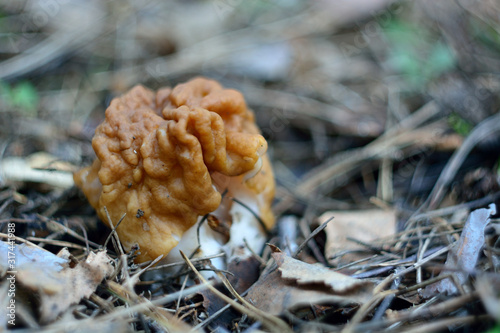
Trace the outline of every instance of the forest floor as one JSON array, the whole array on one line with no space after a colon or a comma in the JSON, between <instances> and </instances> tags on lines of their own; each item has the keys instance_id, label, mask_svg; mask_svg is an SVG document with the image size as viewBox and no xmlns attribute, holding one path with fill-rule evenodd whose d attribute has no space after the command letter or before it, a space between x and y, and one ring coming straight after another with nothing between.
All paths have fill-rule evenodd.
<instances>
[{"instance_id":1,"label":"forest floor","mask_svg":"<svg viewBox=\"0 0 500 333\"><path fill-rule=\"evenodd\" d=\"M500 226L496 209L500 200L500 5L495 0L433 1L354 0L268 1L219 0L207 1L26 1L0 2L0 254L0 329L41 332L61 331L224 332L378 332L500 332ZM249 288L232 291L223 275L213 291L214 282L204 283L195 270L205 267L209 259L176 263L167 268L133 263L134 253L121 253L120 241L101 222L81 191L73 186L72 173L96 158L90 141L110 101L138 83L155 90L203 75L242 92L267 142L277 184L273 209L277 221L262 252L254 255L259 264L243 278Z\"/></svg>"}]
</instances>

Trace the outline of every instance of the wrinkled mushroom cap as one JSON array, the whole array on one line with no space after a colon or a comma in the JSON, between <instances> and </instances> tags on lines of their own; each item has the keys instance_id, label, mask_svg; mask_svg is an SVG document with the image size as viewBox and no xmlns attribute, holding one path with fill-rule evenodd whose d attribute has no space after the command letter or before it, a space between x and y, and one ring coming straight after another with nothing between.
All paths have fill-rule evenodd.
<instances>
[{"instance_id":1,"label":"wrinkled mushroom cap","mask_svg":"<svg viewBox=\"0 0 500 333\"><path fill-rule=\"evenodd\" d=\"M166 255L178 243L184 232L196 223L198 217L215 211L221 203L221 194L231 182L238 181L254 196L259 208L258 214L267 226L271 227L274 222L270 207L274 194L274 180L271 167L266 155L267 144L255 124L253 113L248 108L240 92L223 88L215 81L202 78L196 78L172 89L164 88L154 92L141 86L136 86L123 96L114 99L106 111L104 122L97 127L92 143L98 159L90 166L74 174L75 182L83 191L101 219L110 226L105 207L114 226L126 212L125 217L117 230L121 242L128 251L136 242L140 247L139 261L151 260L161 255ZM229 194L238 199L238 192Z\"/></svg>"}]
</instances>

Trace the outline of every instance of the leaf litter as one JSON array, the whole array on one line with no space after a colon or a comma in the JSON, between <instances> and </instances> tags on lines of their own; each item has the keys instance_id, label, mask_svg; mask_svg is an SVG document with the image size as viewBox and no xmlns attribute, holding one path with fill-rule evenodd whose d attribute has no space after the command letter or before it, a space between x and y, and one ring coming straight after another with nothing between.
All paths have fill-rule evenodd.
<instances>
[{"instance_id":1,"label":"leaf litter","mask_svg":"<svg viewBox=\"0 0 500 333\"><path fill-rule=\"evenodd\" d=\"M267 313L278 315L303 307L322 304L351 305L359 305L370 298L373 287L373 282L354 278L334 271L319 264L310 264L291 258L275 247L272 256L278 268L262 276L249 290L246 299Z\"/></svg>"},{"instance_id":2,"label":"leaf litter","mask_svg":"<svg viewBox=\"0 0 500 333\"><path fill-rule=\"evenodd\" d=\"M29 102L0 98L0 237L8 240L8 223L16 224L16 326L31 331L257 332L264 330L336 332L498 331L500 286L500 230L494 208L500 200L498 169L500 82L498 78L498 4L492 1L456 3L452 1L416 3L362 0L339 5L334 1L269 5L243 2L212 2L121 4L90 2L81 8L73 1L51 7L40 1L27 6L12 2L2 6L9 42L2 44L0 71L2 91L12 91L29 81ZM283 253L270 247L205 283L196 271L212 269L209 258L189 259L166 267L134 264L137 248L125 254L115 233L103 252L110 231L103 228L88 205L70 185L67 171L76 169L94 159L90 139L105 110L107 101L138 83L151 87L171 86L197 75L209 76L243 92L270 145L278 185L274 210L280 223L270 234L269 244L281 246ZM9 302L6 265L2 259L1 304L4 312ZM403 46L425 32L424 47L410 55ZM28 24L38 13L50 18L46 24ZM41 152L47 157L35 165L33 158ZM11 329L4 313L0 326ZM315 227L334 217L323 229Z\"/></svg>"},{"instance_id":3,"label":"leaf litter","mask_svg":"<svg viewBox=\"0 0 500 333\"><path fill-rule=\"evenodd\" d=\"M454 271L453 279L448 278L444 279L433 285L427 286L424 291L424 297L431 297L441 293L448 294L456 294L466 281L469 275L474 272L480 252L484 246L485 240L484 234L486 226L490 221L490 216L497 214L495 204L490 204L488 208L478 209L471 212L464 226L460 238L453 246L449 252L445 263L440 274L449 274L449 270Z\"/></svg>"},{"instance_id":4,"label":"leaf litter","mask_svg":"<svg viewBox=\"0 0 500 333\"><path fill-rule=\"evenodd\" d=\"M331 265L338 266L365 258L366 254L362 253L367 249L367 244L371 244L374 240L391 236L396 232L396 212L393 208L389 210L377 209L370 210L348 211L332 211L326 212L319 217L319 221L326 221L333 218L325 230L326 234L325 255Z\"/></svg>"},{"instance_id":5,"label":"leaf litter","mask_svg":"<svg viewBox=\"0 0 500 333\"><path fill-rule=\"evenodd\" d=\"M24 244L15 247L13 252L16 259L16 272L12 273L6 261L2 260L0 270L8 274L12 274L22 287L26 288L32 292L33 299L39 298L40 305L39 309L41 322L50 322L72 305L79 303L82 298L87 297L94 293L98 285L113 272L114 268L111 264L111 259L107 256L106 251L92 252L83 261L76 263L74 267L70 266L70 253L65 248L55 255L48 251ZM8 244L0 241L0 249L8 252Z\"/></svg>"}]
</instances>

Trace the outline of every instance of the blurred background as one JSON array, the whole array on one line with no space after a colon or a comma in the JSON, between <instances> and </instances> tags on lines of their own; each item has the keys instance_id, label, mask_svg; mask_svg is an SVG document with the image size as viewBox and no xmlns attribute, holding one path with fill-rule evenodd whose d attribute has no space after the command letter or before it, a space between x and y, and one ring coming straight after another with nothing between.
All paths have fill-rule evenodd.
<instances>
[{"instance_id":1,"label":"blurred background","mask_svg":"<svg viewBox=\"0 0 500 333\"><path fill-rule=\"evenodd\" d=\"M242 92L270 146L268 150L278 183L274 208L278 221L268 241L290 250L304 244L299 259L304 263L320 263L356 277L382 280L373 299L379 301L384 288L411 290L391 303L391 295L374 311L375 302L358 314L350 301L346 307L312 307L296 312L298 319L311 320L312 326L294 326L299 331L319 331L324 318L325 331L347 331L364 317L379 326L361 326L351 331L412 329L416 332L447 329L457 332L499 332L498 274L500 261L498 215L486 229L487 215L463 243L477 252L461 251L459 259L472 266L481 252L471 280L455 299L443 298L443 292L426 302L421 289L449 263L443 254L457 239L470 211L494 203L500 206L500 2L496 0L431 0L409 1L383 0L180 0L176 1L142 0L105 1L91 0L0 0L0 233L6 239L7 221L16 222L16 236L55 253L67 246L75 263L108 241L110 233L73 183L71 172L90 164L95 157L90 141L111 100L138 84L154 89L175 85L197 76L206 76ZM87 318L122 309L129 301L161 296L183 289L179 275L163 274L158 281L138 280L144 266L135 265L108 242L108 252L122 272L97 288L90 301L82 300L74 318ZM212 323L215 302L195 297L156 308L170 311L191 324L244 331L247 319L233 321L235 314ZM166 320L160 328L149 316L149 311L108 323L96 320L96 331L120 331L113 325L131 325L146 332L165 331L173 321ZM255 284L262 295L288 297L289 283ZM18 311L27 326L39 330L36 313ZM64 327L72 317L69 311L51 327ZM392 325L400 314L411 326ZM38 294L26 292L30 310ZM255 280L259 276L243 264L245 273ZM33 179L30 174L44 168L44 177ZM111 285L121 286L122 294L109 290ZM138 295L132 295L122 287L136 288ZM64 173L66 180L48 177ZM0 316L0 327L5 326L6 316ZM271 256L267 246L261 258ZM312 301L298 293L296 299ZM7 283L0 290L7 294ZM474 326L459 326L474 321Z\"/></svg>"},{"instance_id":2,"label":"blurred background","mask_svg":"<svg viewBox=\"0 0 500 333\"><path fill-rule=\"evenodd\" d=\"M14 156L25 157L42 150L77 167L88 164L94 157L90 144L94 129L103 119L105 110L111 99L139 83L153 89L178 84L200 74L218 80L225 86L241 90L248 104L255 112L263 134L270 143L269 151L279 183L276 212L300 213L309 206L314 210L359 208L372 205L374 198L386 203L397 203L409 209L417 207L427 196L448 159L474 127L484 119L498 112L500 83L500 4L495 0L396 1L392 0L299 0L129 1L30 0L26 1L2 1L0 11L0 153L2 157ZM498 180L499 139L497 135L482 141L464 162L453 182L450 193L452 200L471 200L498 190L498 181L480 182L484 178Z\"/></svg>"}]
</instances>

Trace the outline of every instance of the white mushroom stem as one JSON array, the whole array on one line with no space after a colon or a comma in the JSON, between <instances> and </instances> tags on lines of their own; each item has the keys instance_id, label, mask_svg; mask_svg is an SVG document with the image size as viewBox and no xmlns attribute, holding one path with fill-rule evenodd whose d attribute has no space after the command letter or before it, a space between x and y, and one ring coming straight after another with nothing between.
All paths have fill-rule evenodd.
<instances>
[{"instance_id":1,"label":"white mushroom stem","mask_svg":"<svg viewBox=\"0 0 500 333\"><path fill-rule=\"evenodd\" d=\"M200 248L194 257L205 257L221 253L222 246L224 245L224 237L220 234L212 230L205 221L200 227L200 222L202 221L202 217L200 217L197 223L185 232L182 236L177 246L173 248L167 256L162 262L166 262L171 263L184 261L180 254L180 250L188 256L191 256L198 247L198 238L197 234L199 229ZM211 260L214 266L219 269L225 269L225 259L220 257Z\"/></svg>"},{"instance_id":2,"label":"white mushroom stem","mask_svg":"<svg viewBox=\"0 0 500 333\"><path fill-rule=\"evenodd\" d=\"M218 269L225 269L228 263L234 260L243 260L251 256L253 251L259 254L265 243L266 239L266 235L260 223L250 211L241 205L234 203L230 211L232 222L229 241L226 243L223 235L211 229L206 221L199 225L202 220L201 217L198 222L182 235L178 245L168 254L164 262L179 262L183 260L180 255L180 251L184 252L187 256L194 253L198 246L198 240L197 233L199 228L199 243L200 247L194 257L199 258L220 254L223 250L226 254L226 258L222 257L211 259L212 265ZM203 276L208 277L215 275L210 272L205 272Z\"/></svg>"},{"instance_id":3,"label":"white mushroom stem","mask_svg":"<svg viewBox=\"0 0 500 333\"><path fill-rule=\"evenodd\" d=\"M255 253L260 253L266 241L266 233L261 224L255 216L259 212L256 200L247 197L243 202L245 206L238 203L234 202L231 208L230 213L232 220L232 224L230 230L230 238L223 248L227 255L227 261L228 263L236 259L243 260L251 256L253 251Z\"/></svg>"},{"instance_id":4,"label":"white mushroom stem","mask_svg":"<svg viewBox=\"0 0 500 333\"><path fill-rule=\"evenodd\" d=\"M223 183L227 192L220 207L212 213L215 216L220 220L229 218L231 221L231 226L229 232L230 236L227 242L223 235L211 229L205 220L200 227L199 225L203 217L199 218L198 222L182 235L178 245L169 253L165 260L167 262L175 262L182 261L179 251L183 251L186 255L192 254L198 246L197 231L199 227L200 248L194 257L205 257L221 253L223 250L226 254L226 258L220 258L212 259L212 264L219 269L225 269L228 263L234 260L243 260L251 256L252 252L259 253L262 249L266 240L266 232L261 224L254 214L259 214L259 196L249 189L244 184L244 176L236 177L231 177L216 175L218 185ZM212 272L207 272L204 276L209 277L213 276ZM231 202L233 197L243 204L236 202ZM219 190L222 186L218 186Z\"/></svg>"}]
</instances>

